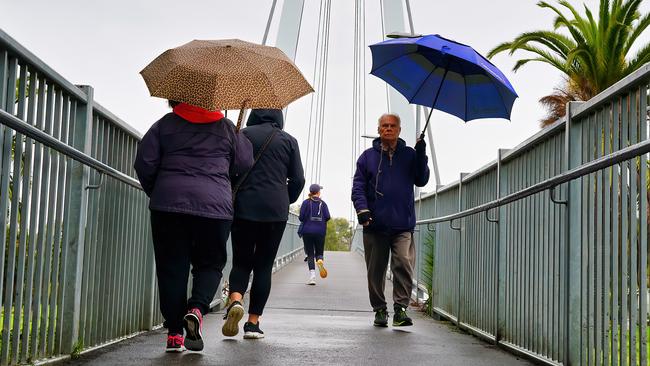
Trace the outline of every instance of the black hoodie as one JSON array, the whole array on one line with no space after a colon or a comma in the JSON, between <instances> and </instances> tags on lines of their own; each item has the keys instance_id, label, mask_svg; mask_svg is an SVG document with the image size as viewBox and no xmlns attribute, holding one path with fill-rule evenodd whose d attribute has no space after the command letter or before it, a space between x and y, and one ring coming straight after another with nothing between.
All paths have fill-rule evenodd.
<instances>
[{"instance_id":1,"label":"black hoodie","mask_svg":"<svg viewBox=\"0 0 650 366\"><path fill-rule=\"evenodd\" d=\"M255 157L274 129L277 132L245 180L238 189L235 201L235 219L241 219L264 222L287 221L289 204L295 202L299 197L305 182L303 169L298 144L295 138L282 130L284 122L281 110L273 109L253 109L247 121L247 127L241 131L252 142Z\"/></svg>"}]
</instances>

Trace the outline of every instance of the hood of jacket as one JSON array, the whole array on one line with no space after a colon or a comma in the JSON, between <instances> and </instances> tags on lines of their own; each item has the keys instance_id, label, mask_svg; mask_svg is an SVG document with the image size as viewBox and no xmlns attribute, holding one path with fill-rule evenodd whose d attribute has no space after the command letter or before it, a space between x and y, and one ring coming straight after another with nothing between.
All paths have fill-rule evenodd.
<instances>
[{"instance_id":1,"label":"hood of jacket","mask_svg":"<svg viewBox=\"0 0 650 366\"><path fill-rule=\"evenodd\" d=\"M250 114L247 121L247 127L258 125L265 124L271 124L278 128L283 129L284 122L282 110L276 109L253 109Z\"/></svg>"},{"instance_id":2,"label":"hood of jacket","mask_svg":"<svg viewBox=\"0 0 650 366\"><path fill-rule=\"evenodd\" d=\"M373 148L377 151L381 151L381 140L379 137L374 139L372 144ZM406 147L406 143L403 139L399 138L398 137L396 148L396 150L403 149L401 148Z\"/></svg>"}]
</instances>

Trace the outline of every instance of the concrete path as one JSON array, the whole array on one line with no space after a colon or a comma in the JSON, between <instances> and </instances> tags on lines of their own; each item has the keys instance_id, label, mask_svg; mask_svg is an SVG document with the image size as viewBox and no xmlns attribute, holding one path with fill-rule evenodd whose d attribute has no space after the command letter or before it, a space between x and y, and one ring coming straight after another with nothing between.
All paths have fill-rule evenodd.
<instances>
[{"instance_id":1,"label":"concrete path","mask_svg":"<svg viewBox=\"0 0 650 366\"><path fill-rule=\"evenodd\" d=\"M179 354L164 354L165 330L154 331L84 355L80 359L64 362L65 365L304 365L528 365L531 364L478 339L457 330L447 322L435 321L412 309L408 311L415 323L414 327L390 328L378 328L371 326L374 315L369 308L365 274L365 265L361 256L355 253L327 252L326 266L330 274L326 280L318 279L316 286L305 286L307 269L305 263L297 261L287 266L274 276L272 293L260 324L267 337L262 340L243 340L241 331L237 337L227 338L221 336L222 312L206 316L204 326L206 346L202 353L186 352ZM390 281L385 290L391 299Z\"/></svg>"}]
</instances>

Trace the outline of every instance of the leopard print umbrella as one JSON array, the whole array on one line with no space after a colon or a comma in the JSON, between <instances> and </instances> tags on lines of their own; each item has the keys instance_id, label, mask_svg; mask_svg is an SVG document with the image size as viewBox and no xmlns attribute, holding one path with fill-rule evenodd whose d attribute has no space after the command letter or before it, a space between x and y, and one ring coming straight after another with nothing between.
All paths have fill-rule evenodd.
<instances>
[{"instance_id":1,"label":"leopard print umbrella","mask_svg":"<svg viewBox=\"0 0 650 366\"><path fill-rule=\"evenodd\" d=\"M228 110L250 108L265 108L282 109L293 101L314 91L293 62L279 48L259 45L235 39L230 40L195 40L176 48L167 50L155 59L140 72L152 96L188 103L213 111L223 109Z\"/></svg>"}]
</instances>

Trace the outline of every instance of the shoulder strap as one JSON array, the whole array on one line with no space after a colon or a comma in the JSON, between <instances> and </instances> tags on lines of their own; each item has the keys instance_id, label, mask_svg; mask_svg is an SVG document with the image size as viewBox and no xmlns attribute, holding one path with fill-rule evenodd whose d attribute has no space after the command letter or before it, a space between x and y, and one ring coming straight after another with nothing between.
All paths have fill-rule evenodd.
<instances>
[{"instance_id":1,"label":"shoulder strap","mask_svg":"<svg viewBox=\"0 0 650 366\"><path fill-rule=\"evenodd\" d=\"M276 134L278 130L277 128L273 128L273 131L269 135L264 143L256 155L253 163L249 169L242 176L233 188L232 191L233 202L234 202L235 196L238 190L247 178L249 174L255 166L262 154L266 149Z\"/></svg>"}]
</instances>

